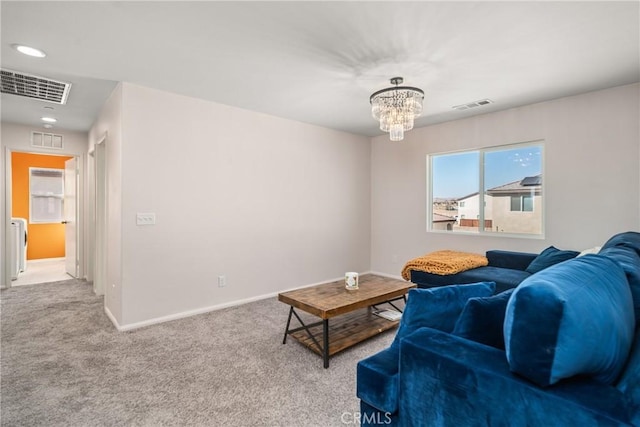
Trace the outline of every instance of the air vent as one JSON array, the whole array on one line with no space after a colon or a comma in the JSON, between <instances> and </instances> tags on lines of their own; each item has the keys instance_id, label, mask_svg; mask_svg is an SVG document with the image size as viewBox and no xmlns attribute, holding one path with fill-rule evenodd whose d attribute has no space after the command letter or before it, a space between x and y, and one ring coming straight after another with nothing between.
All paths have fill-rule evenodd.
<instances>
[{"instance_id":1,"label":"air vent","mask_svg":"<svg viewBox=\"0 0 640 427\"><path fill-rule=\"evenodd\" d=\"M1 92L15 95L64 105L66 103L71 85L70 83L61 82L45 78L9 70L1 69Z\"/></svg>"},{"instance_id":2,"label":"air vent","mask_svg":"<svg viewBox=\"0 0 640 427\"><path fill-rule=\"evenodd\" d=\"M482 99L484 100L475 101L470 103L454 106L451 108L461 111L483 106L493 103L493 101L489 99Z\"/></svg>"}]
</instances>

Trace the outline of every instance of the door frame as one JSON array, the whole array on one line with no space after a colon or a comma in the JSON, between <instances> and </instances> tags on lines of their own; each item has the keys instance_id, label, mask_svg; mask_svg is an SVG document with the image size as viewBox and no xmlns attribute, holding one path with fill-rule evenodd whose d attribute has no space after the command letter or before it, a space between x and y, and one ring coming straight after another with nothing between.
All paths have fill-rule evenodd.
<instances>
[{"instance_id":1,"label":"door frame","mask_svg":"<svg viewBox=\"0 0 640 427\"><path fill-rule=\"evenodd\" d=\"M11 245L10 233L12 210L12 155L14 152L19 153L25 153L43 155L50 155L60 157L74 157L78 163L79 177L77 188L76 215L77 232L76 239L76 254L79 265L78 271L80 279L86 276L84 249L84 203L85 193L84 184L85 168L83 155L63 151L55 152L40 150L34 147L33 149L21 149L5 147L5 217L3 247L2 256L3 254L5 267L2 279L2 289L11 288L11 275L9 267L10 263L10 243Z\"/></svg>"},{"instance_id":2,"label":"door frame","mask_svg":"<svg viewBox=\"0 0 640 427\"><path fill-rule=\"evenodd\" d=\"M78 254L79 246L79 238L78 234L79 228L79 224L77 223L78 213L80 209L79 190L80 180L79 163L77 157L74 157L65 161L65 167L63 175L64 185L63 223L65 228L64 232L65 244L65 272L75 278L80 278L80 259ZM71 219L72 226L76 228L73 233L73 239L69 239L69 222L67 221L68 215L67 205L69 190L67 185L68 181L68 175L67 162L73 162L72 178L73 186L73 213L75 215ZM70 274L68 246L71 241L74 246L73 250L74 256L72 267L73 274Z\"/></svg>"},{"instance_id":3,"label":"door frame","mask_svg":"<svg viewBox=\"0 0 640 427\"><path fill-rule=\"evenodd\" d=\"M87 260L91 265L87 267L87 278L93 282L93 290L96 295L104 295L106 291L107 275L107 255L108 223L107 219L108 207L107 157L106 150L108 132L105 132L88 153L91 166L89 186L93 189L90 204L90 219L89 232L92 237Z\"/></svg>"}]
</instances>

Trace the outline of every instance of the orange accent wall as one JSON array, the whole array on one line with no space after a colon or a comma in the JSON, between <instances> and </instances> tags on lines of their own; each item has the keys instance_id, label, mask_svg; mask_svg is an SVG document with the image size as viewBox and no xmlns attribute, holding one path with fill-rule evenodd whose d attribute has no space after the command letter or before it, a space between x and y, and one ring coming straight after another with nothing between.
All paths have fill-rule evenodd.
<instances>
[{"instance_id":1,"label":"orange accent wall","mask_svg":"<svg viewBox=\"0 0 640 427\"><path fill-rule=\"evenodd\" d=\"M18 217L28 219L28 237L27 256L28 260L36 259L64 257L65 253L64 224L30 224L29 219L29 167L39 167L63 169L65 161L73 157L66 157L12 152L12 217Z\"/></svg>"}]
</instances>

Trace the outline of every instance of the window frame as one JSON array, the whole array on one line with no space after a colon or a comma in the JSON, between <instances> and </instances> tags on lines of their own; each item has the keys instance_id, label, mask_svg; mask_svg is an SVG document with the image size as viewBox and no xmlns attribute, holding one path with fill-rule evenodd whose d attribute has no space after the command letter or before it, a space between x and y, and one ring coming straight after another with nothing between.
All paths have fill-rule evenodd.
<instances>
[{"instance_id":1,"label":"window frame","mask_svg":"<svg viewBox=\"0 0 640 427\"><path fill-rule=\"evenodd\" d=\"M485 211L486 207L485 196L485 154L491 152L522 148L529 146L534 146L540 149L540 169L543 185L546 181L545 176L545 140L541 139L494 146L426 154L426 210L427 214L426 221L426 233L449 234L476 236L487 236L534 239L544 239L546 232L546 192L543 187L540 195L542 208L540 215L541 221L540 234L487 231L483 228L478 227L476 231L470 231L462 230L452 231L433 229L433 222L433 158L438 156L476 152L479 154L479 175L478 184L479 206L484 206L479 212L478 224L485 224ZM524 200L520 195L520 211L513 212L531 213L533 211L524 211ZM536 203L532 201L532 207Z\"/></svg>"}]
</instances>

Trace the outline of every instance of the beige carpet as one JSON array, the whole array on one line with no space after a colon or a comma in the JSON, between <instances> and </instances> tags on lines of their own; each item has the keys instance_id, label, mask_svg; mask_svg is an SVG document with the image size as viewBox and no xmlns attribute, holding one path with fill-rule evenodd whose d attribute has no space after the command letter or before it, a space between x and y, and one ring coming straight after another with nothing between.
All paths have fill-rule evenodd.
<instances>
[{"instance_id":1,"label":"beige carpet","mask_svg":"<svg viewBox=\"0 0 640 427\"><path fill-rule=\"evenodd\" d=\"M281 342L289 308L274 298L206 314L127 332L117 332L103 312L103 298L94 296L90 284L76 279L61 282L12 288L1 292L0 421L1 426L343 426L352 423L359 404L355 394L355 371L357 361L388 346L393 338L393 330L334 356L329 369L323 369L321 358L290 338L285 346Z\"/></svg>"}]
</instances>

